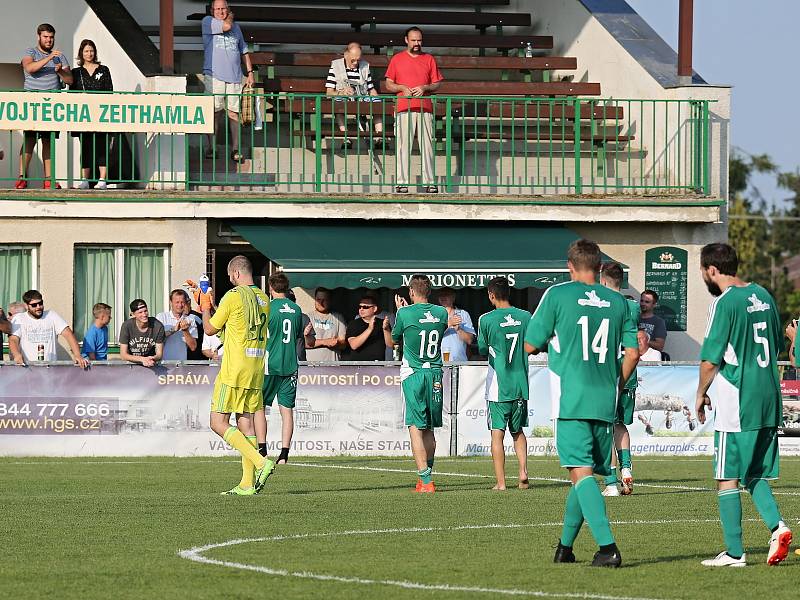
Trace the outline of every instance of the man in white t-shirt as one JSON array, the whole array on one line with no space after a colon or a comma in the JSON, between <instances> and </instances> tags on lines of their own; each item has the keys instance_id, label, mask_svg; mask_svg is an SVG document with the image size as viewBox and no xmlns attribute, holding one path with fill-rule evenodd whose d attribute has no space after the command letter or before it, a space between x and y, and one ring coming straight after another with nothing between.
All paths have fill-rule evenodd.
<instances>
[{"instance_id":1,"label":"man in white t-shirt","mask_svg":"<svg viewBox=\"0 0 800 600\"><path fill-rule=\"evenodd\" d=\"M641 329L637 333L637 339L639 347L640 357L640 362L655 362L663 360L661 352L651 347L650 346L650 335L645 330Z\"/></svg>"},{"instance_id":2,"label":"man in white t-shirt","mask_svg":"<svg viewBox=\"0 0 800 600\"><path fill-rule=\"evenodd\" d=\"M16 364L24 366L37 361L57 361L57 338L61 334L69 345L75 364L81 368L89 367L89 361L82 356L77 340L73 332L64 319L53 311L45 311L42 294L36 290L30 290L23 294L23 301L26 306L26 312L18 314L12 319L12 330L9 339L10 352Z\"/></svg>"},{"instance_id":3,"label":"man in white t-shirt","mask_svg":"<svg viewBox=\"0 0 800 600\"><path fill-rule=\"evenodd\" d=\"M210 360L215 361L221 360L224 349L222 342L216 334L211 335L205 335L202 344L202 352L204 356Z\"/></svg>"},{"instance_id":4,"label":"man in white t-shirt","mask_svg":"<svg viewBox=\"0 0 800 600\"><path fill-rule=\"evenodd\" d=\"M197 347L198 330L196 322L192 317L185 314L187 306L185 292L181 289L175 289L170 294L170 311L161 312L155 318L164 325L166 337L162 360L185 361L189 350L195 351Z\"/></svg>"},{"instance_id":5,"label":"man in white t-shirt","mask_svg":"<svg viewBox=\"0 0 800 600\"><path fill-rule=\"evenodd\" d=\"M340 351L345 348L345 338L346 328L342 315L330 311L331 292L325 288L320 287L315 290L315 309L309 313L310 324L311 328L307 326L304 334L313 338L313 345L306 344L306 356L308 361L332 362L340 360Z\"/></svg>"}]
</instances>

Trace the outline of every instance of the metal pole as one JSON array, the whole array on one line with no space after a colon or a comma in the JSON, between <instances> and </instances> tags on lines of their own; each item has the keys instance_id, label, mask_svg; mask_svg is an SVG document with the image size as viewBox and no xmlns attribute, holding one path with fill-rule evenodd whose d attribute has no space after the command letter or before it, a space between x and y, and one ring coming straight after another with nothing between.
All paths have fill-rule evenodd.
<instances>
[{"instance_id":1,"label":"metal pole","mask_svg":"<svg viewBox=\"0 0 800 600\"><path fill-rule=\"evenodd\" d=\"M693 28L693 0L679 0L678 64L677 73L679 77L685 77L691 80L692 74L692 50Z\"/></svg>"},{"instance_id":2,"label":"metal pole","mask_svg":"<svg viewBox=\"0 0 800 600\"><path fill-rule=\"evenodd\" d=\"M174 74L174 0L159 0L160 7L159 38L161 72L165 74Z\"/></svg>"}]
</instances>

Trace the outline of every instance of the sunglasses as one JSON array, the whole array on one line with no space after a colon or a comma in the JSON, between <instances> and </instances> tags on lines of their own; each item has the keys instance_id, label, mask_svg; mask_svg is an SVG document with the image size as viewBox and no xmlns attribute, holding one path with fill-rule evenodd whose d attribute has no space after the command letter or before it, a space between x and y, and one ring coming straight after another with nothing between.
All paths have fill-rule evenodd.
<instances>
[{"instance_id":1,"label":"sunglasses","mask_svg":"<svg viewBox=\"0 0 800 600\"><path fill-rule=\"evenodd\" d=\"M371 308L376 308L376 306L374 305L359 304L358 308L360 309L364 309L365 310Z\"/></svg>"},{"instance_id":2,"label":"sunglasses","mask_svg":"<svg viewBox=\"0 0 800 600\"><path fill-rule=\"evenodd\" d=\"M40 302L33 302L28 304L29 307L34 308L43 306L43 301L38 301Z\"/></svg>"}]
</instances>

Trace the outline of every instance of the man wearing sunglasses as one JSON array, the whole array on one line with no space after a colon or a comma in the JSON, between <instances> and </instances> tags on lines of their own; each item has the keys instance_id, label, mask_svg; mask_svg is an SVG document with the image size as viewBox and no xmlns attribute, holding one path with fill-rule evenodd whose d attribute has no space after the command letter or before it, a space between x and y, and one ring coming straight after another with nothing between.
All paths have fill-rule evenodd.
<instances>
[{"instance_id":1,"label":"man wearing sunglasses","mask_svg":"<svg viewBox=\"0 0 800 600\"><path fill-rule=\"evenodd\" d=\"M52 310L45 311L42 294L36 290L29 290L23 294L22 299L26 306L26 312L16 315L12 321L12 331L9 337L9 346L13 360L19 365L26 366L34 361L49 362L57 360L57 339L59 335L63 336L70 348L73 359L78 367L86 369L89 365L89 361L82 357L78 343L73 332L64 319Z\"/></svg>"},{"instance_id":2,"label":"man wearing sunglasses","mask_svg":"<svg viewBox=\"0 0 800 600\"><path fill-rule=\"evenodd\" d=\"M375 297L366 293L361 299L358 306L358 317L347 325L345 336L349 350L347 360L360 361L381 361L385 359L386 351L386 346L383 333L383 319L376 316L379 310Z\"/></svg>"}]
</instances>

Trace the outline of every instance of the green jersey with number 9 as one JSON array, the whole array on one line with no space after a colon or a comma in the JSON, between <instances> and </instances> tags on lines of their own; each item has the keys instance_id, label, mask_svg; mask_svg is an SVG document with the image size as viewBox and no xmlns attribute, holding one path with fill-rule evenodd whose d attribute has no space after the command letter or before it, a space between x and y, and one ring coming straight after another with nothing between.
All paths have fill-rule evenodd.
<instances>
[{"instance_id":1,"label":"green jersey with number 9","mask_svg":"<svg viewBox=\"0 0 800 600\"><path fill-rule=\"evenodd\" d=\"M753 282L745 286L730 286L710 305L706 332L699 359L719 366L719 371L708 393L714 409L715 430L730 432L747 431L781 425L782 405L777 356L783 349L783 334L775 300L765 289Z\"/></svg>"},{"instance_id":2,"label":"green jersey with number 9","mask_svg":"<svg viewBox=\"0 0 800 600\"><path fill-rule=\"evenodd\" d=\"M403 341L403 354L401 376L406 376L416 370L426 368L442 368L441 342L444 332L447 328L448 314L446 309L442 306L425 303L420 303L403 307L398 310L394 327L391 334L394 342Z\"/></svg>"},{"instance_id":3,"label":"green jersey with number 9","mask_svg":"<svg viewBox=\"0 0 800 600\"><path fill-rule=\"evenodd\" d=\"M297 304L286 298L276 298L271 301L269 314L266 369L266 374L285 376L292 375L298 371L297 349L297 340L303 337L302 311Z\"/></svg>"},{"instance_id":4,"label":"green jersey with number 9","mask_svg":"<svg viewBox=\"0 0 800 600\"><path fill-rule=\"evenodd\" d=\"M525 337L525 342L541 350L550 342L548 361L551 374L551 388L556 396L554 406L554 418L596 420L614 423L621 364L618 359L619 348L637 348L637 325L631 318L626 299L618 292L597 284L591 285L573 281L555 285L547 289L531 319Z\"/></svg>"}]
</instances>

